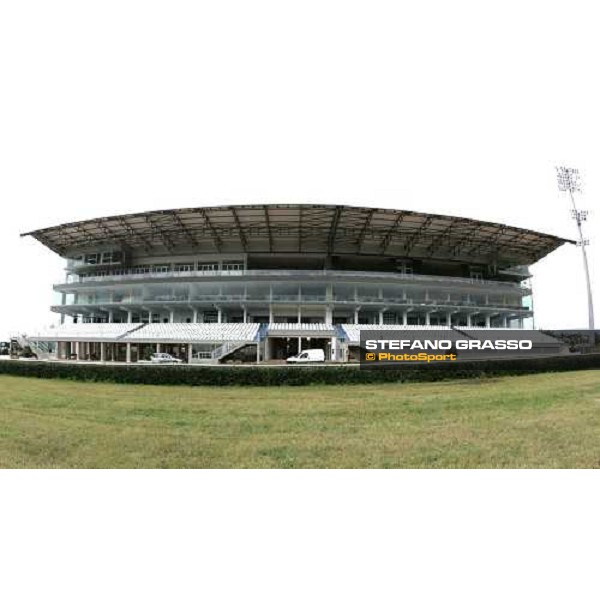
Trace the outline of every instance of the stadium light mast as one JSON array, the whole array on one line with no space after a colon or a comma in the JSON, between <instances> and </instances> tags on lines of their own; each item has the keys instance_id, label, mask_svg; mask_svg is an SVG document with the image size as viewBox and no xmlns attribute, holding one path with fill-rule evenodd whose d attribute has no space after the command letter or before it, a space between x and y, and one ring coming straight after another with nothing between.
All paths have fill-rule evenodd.
<instances>
[{"instance_id":1,"label":"stadium light mast","mask_svg":"<svg viewBox=\"0 0 600 600\"><path fill-rule=\"evenodd\" d=\"M589 245L589 240L583 237L582 223L587 220L588 211L584 210L578 210L575 201L574 194L581 191L579 171L574 168L560 167L556 167L558 184L559 191L568 192L572 206L571 214L577 225L579 237L578 246L581 247L587 284L588 310L589 329L594 331L594 315L591 284L586 250L586 246Z\"/></svg>"}]
</instances>

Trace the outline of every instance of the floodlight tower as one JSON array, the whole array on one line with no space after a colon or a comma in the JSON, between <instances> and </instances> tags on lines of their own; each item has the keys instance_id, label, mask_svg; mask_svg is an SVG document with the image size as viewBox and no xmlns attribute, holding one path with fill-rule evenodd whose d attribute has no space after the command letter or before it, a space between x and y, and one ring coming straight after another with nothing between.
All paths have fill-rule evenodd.
<instances>
[{"instance_id":1,"label":"floodlight tower","mask_svg":"<svg viewBox=\"0 0 600 600\"><path fill-rule=\"evenodd\" d=\"M575 203L574 194L581 191L580 178L578 169L563 167L556 167L559 191L568 192L569 194L572 206L571 214L577 225L579 237L577 244L581 248L582 252L587 285L589 329L594 330L594 316L591 284L587 257L586 248L589 244L589 240L583 237L582 223L587 220L588 211L584 210L578 210Z\"/></svg>"}]
</instances>

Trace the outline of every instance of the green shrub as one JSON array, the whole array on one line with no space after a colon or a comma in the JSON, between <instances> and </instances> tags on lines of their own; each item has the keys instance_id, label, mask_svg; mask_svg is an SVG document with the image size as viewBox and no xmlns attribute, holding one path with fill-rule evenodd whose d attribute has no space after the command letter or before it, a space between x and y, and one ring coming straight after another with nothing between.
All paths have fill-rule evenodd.
<instances>
[{"instance_id":1,"label":"green shrub","mask_svg":"<svg viewBox=\"0 0 600 600\"><path fill-rule=\"evenodd\" d=\"M56 378L87 381L159 385L268 386L324 384L328 385L397 382L440 381L444 380L580 370L600 368L600 354L587 354L524 359L474 361L457 363L438 363L426 365L405 365L386 368L360 368L354 365L276 367L254 366L224 366L148 365L121 365L9 360L0 360L0 374L6 374L42 378Z\"/></svg>"}]
</instances>

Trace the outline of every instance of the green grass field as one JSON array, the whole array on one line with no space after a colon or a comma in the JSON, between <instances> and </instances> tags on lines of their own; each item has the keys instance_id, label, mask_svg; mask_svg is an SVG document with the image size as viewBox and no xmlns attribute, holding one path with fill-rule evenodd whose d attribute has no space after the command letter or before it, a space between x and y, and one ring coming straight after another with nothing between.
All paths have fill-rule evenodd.
<instances>
[{"instance_id":1,"label":"green grass field","mask_svg":"<svg viewBox=\"0 0 600 600\"><path fill-rule=\"evenodd\" d=\"M0 467L124 468L241 467L349 468L394 467L600 467L600 370L578 372L424 384L390 384L350 386L199 388L97 384L0 376Z\"/></svg>"}]
</instances>

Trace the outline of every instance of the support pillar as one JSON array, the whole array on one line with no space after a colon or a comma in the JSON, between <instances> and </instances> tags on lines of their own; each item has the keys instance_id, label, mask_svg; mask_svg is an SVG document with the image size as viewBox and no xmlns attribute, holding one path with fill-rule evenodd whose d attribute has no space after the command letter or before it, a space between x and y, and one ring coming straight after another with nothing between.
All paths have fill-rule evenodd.
<instances>
[{"instance_id":1,"label":"support pillar","mask_svg":"<svg viewBox=\"0 0 600 600\"><path fill-rule=\"evenodd\" d=\"M327 306L325 312L325 322L327 325L331 325L332 323L332 310L331 306Z\"/></svg>"},{"instance_id":2,"label":"support pillar","mask_svg":"<svg viewBox=\"0 0 600 600\"><path fill-rule=\"evenodd\" d=\"M299 324L302 322L301 317L301 306L299 305L297 309L297 323Z\"/></svg>"},{"instance_id":3,"label":"support pillar","mask_svg":"<svg viewBox=\"0 0 600 600\"><path fill-rule=\"evenodd\" d=\"M192 344L188 344L188 363L191 364L193 359L193 346Z\"/></svg>"},{"instance_id":4,"label":"support pillar","mask_svg":"<svg viewBox=\"0 0 600 600\"><path fill-rule=\"evenodd\" d=\"M425 324L426 326L430 326L430 312L426 312L425 315Z\"/></svg>"},{"instance_id":5,"label":"support pillar","mask_svg":"<svg viewBox=\"0 0 600 600\"><path fill-rule=\"evenodd\" d=\"M161 345L162 344L158 343L156 345L156 353L160 353L161 351Z\"/></svg>"},{"instance_id":6,"label":"support pillar","mask_svg":"<svg viewBox=\"0 0 600 600\"><path fill-rule=\"evenodd\" d=\"M218 324L221 324L222 322L222 312L221 308L218 308L218 321L217 319Z\"/></svg>"},{"instance_id":7,"label":"support pillar","mask_svg":"<svg viewBox=\"0 0 600 600\"><path fill-rule=\"evenodd\" d=\"M132 343L128 342L126 344L126 361L127 363L131 363L131 344Z\"/></svg>"},{"instance_id":8,"label":"support pillar","mask_svg":"<svg viewBox=\"0 0 600 600\"><path fill-rule=\"evenodd\" d=\"M170 310L169 315L169 323L174 323L174 310Z\"/></svg>"},{"instance_id":9,"label":"support pillar","mask_svg":"<svg viewBox=\"0 0 600 600\"><path fill-rule=\"evenodd\" d=\"M383 325L383 316L384 310L380 310L379 313L379 325Z\"/></svg>"},{"instance_id":10,"label":"support pillar","mask_svg":"<svg viewBox=\"0 0 600 600\"><path fill-rule=\"evenodd\" d=\"M300 337L298 337L298 355L302 350L302 338Z\"/></svg>"},{"instance_id":11,"label":"support pillar","mask_svg":"<svg viewBox=\"0 0 600 600\"><path fill-rule=\"evenodd\" d=\"M354 324L357 325L359 324L359 310L357 307L354 312Z\"/></svg>"},{"instance_id":12,"label":"support pillar","mask_svg":"<svg viewBox=\"0 0 600 600\"><path fill-rule=\"evenodd\" d=\"M491 326L491 319L490 315L486 315L485 322L485 326L486 328L490 328Z\"/></svg>"},{"instance_id":13,"label":"support pillar","mask_svg":"<svg viewBox=\"0 0 600 600\"><path fill-rule=\"evenodd\" d=\"M104 342L100 342L100 358L101 362L105 362L106 360L106 345Z\"/></svg>"},{"instance_id":14,"label":"support pillar","mask_svg":"<svg viewBox=\"0 0 600 600\"><path fill-rule=\"evenodd\" d=\"M109 310L108 315L108 323L113 323L114 321L114 314L112 310Z\"/></svg>"},{"instance_id":15,"label":"support pillar","mask_svg":"<svg viewBox=\"0 0 600 600\"><path fill-rule=\"evenodd\" d=\"M247 309L245 306L243 309L243 322L245 325L248 321L248 318Z\"/></svg>"},{"instance_id":16,"label":"support pillar","mask_svg":"<svg viewBox=\"0 0 600 600\"><path fill-rule=\"evenodd\" d=\"M506 315L503 315L502 320L502 327L504 328L508 328L508 320Z\"/></svg>"},{"instance_id":17,"label":"support pillar","mask_svg":"<svg viewBox=\"0 0 600 600\"><path fill-rule=\"evenodd\" d=\"M472 323L471 316L471 314L467 314L467 327L471 327Z\"/></svg>"},{"instance_id":18,"label":"support pillar","mask_svg":"<svg viewBox=\"0 0 600 600\"><path fill-rule=\"evenodd\" d=\"M129 310L127 312L127 323L132 323L132 312L133 311Z\"/></svg>"},{"instance_id":19,"label":"support pillar","mask_svg":"<svg viewBox=\"0 0 600 600\"><path fill-rule=\"evenodd\" d=\"M450 312L449 311L446 315L446 325L449 327L451 327L452 322L451 317L452 313Z\"/></svg>"},{"instance_id":20,"label":"support pillar","mask_svg":"<svg viewBox=\"0 0 600 600\"><path fill-rule=\"evenodd\" d=\"M193 310L193 323L198 323L198 311L195 307Z\"/></svg>"},{"instance_id":21,"label":"support pillar","mask_svg":"<svg viewBox=\"0 0 600 600\"><path fill-rule=\"evenodd\" d=\"M273 313L272 305L270 303L269 308L269 323L273 323L274 322Z\"/></svg>"}]
</instances>

